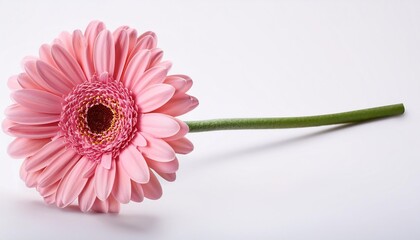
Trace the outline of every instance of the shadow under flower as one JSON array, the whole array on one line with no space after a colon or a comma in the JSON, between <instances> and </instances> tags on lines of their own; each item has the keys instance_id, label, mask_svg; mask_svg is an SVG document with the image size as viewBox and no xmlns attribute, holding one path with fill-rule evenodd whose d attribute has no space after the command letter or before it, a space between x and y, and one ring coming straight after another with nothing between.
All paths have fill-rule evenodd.
<instances>
[{"instance_id":1,"label":"shadow under flower","mask_svg":"<svg viewBox=\"0 0 420 240\"><path fill-rule=\"evenodd\" d=\"M71 205L61 209L54 206L48 205L40 201L36 201L32 200L28 201L20 200L19 209L29 216L43 216L53 224L57 221L64 222L75 222L71 220L75 217L78 217L77 225L83 224L90 225L92 224L99 225L98 227L105 227L111 230L113 229L129 233L142 233L147 234L155 232L159 227L159 220L157 216L131 213L127 214L123 213L117 214L108 214L92 212L84 213L80 211L79 207L75 205Z\"/></svg>"},{"instance_id":2,"label":"shadow under flower","mask_svg":"<svg viewBox=\"0 0 420 240\"><path fill-rule=\"evenodd\" d=\"M323 135L329 134L335 132L353 127L357 125L366 124L374 121L368 121L364 122L354 123L330 127L331 128L316 131L311 133L307 133L302 135L290 138L273 141L266 143L253 146L220 153L212 154L200 159L200 161L196 161L192 164L199 164L208 163L212 164L216 162L222 161L226 161L226 159L236 159L240 157L261 152L267 151L273 149L278 149L293 144L313 139Z\"/></svg>"},{"instance_id":3,"label":"shadow under flower","mask_svg":"<svg viewBox=\"0 0 420 240\"><path fill-rule=\"evenodd\" d=\"M152 232L157 229L159 220L156 216L148 215L126 214L122 214L116 215L118 214L109 215L111 214L107 214L99 219L100 221L107 225L111 227L111 226L115 228L119 228L124 231L140 233Z\"/></svg>"}]
</instances>

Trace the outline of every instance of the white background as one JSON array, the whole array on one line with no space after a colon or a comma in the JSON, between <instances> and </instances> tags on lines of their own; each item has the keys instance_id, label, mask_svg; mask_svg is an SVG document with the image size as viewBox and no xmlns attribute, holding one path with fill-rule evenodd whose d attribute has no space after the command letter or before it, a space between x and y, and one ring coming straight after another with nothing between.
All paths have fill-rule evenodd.
<instances>
[{"instance_id":1,"label":"white background","mask_svg":"<svg viewBox=\"0 0 420 240\"><path fill-rule=\"evenodd\" d=\"M190 92L200 100L199 108L181 119L192 120L227 117L296 116L344 111L403 102L407 108L405 116L348 127L325 127L305 129L217 132L188 134L196 149L189 155L180 157L181 165L176 183L163 183L164 195L160 200L124 205L119 215L83 214L72 208L64 210L46 206L35 190L26 188L17 174L22 160L11 159L6 153L6 146L12 139L2 133L0 155L0 239L334 239L420 239L420 1L338 1L334 0L310 1L146 1L12 1L0 0L0 48L1 110L10 104L6 81L9 76L20 72L20 60L27 55L36 55L40 44L51 41L63 30L84 29L91 19L102 19L111 30L121 25L129 25L140 31L154 30L159 38L158 46L165 50L165 58L174 61L173 73L183 73L193 77L194 85Z\"/></svg>"}]
</instances>

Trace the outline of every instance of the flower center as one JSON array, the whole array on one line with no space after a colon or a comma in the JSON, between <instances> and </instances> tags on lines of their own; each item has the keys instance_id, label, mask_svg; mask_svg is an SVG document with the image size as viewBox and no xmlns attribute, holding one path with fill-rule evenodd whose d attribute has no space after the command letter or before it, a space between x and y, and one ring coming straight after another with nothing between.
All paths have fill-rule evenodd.
<instances>
[{"instance_id":1,"label":"flower center","mask_svg":"<svg viewBox=\"0 0 420 240\"><path fill-rule=\"evenodd\" d=\"M63 108L59 124L62 134L65 138L67 144L77 151L79 155L86 156L89 160L99 161L103 154L111 154L114 159L129 143L137 132L138 110L130 91L124 87L121 82L110 79L107 81L100 81L97 77L93 77L91 81L80 84L73 89L65 99L63 103Z\"/></svg>"},{"instance_id":2,"label":"flower center","mask_svg":"<svg viewBox=\"0 0 420 240\"><path fill-rule=\"evenodd\" d=\"M88 109L86 118L87 122L87 124L90 130L95 133L100 133L105 131L111 127L112 122L114 118L114 115L110 108L102 104L96 104L98 105L94 105Z\"/></svg>"}]
</instances>

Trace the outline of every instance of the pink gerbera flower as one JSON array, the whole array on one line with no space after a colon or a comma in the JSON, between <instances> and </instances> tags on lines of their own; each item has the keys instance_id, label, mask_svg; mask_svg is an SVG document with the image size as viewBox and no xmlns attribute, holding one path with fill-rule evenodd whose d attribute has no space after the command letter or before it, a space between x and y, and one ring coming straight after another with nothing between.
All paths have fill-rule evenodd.
<instances>
[{"instance_id":1,"label":"pink gerbera flower","mask_svg":"<svg viewBox=\"0 0 420 240\"><path fill-rule=\"evenodd\" d=\"M136 30L123 26L111 33L102 22L96 21L90 23L85 32L76 29L72 34L63 32L51 45L45 44L41 46L38 58L25 58L23 64L25 71L9 79L9 86L13 89L12 98L16 102L6 110L7 119L3 123L4 131L17 138L10 144L8 151L12 157L25 158L19 174L29 188L34 186L48 204L54 204L59 207L65 207L77 201L81 211L118 212L121 204L131 201L140 202L145 198L157 199L162 195L162 189L155 173L168 181L174 181L178 163L175 153L184 154L192 152L193 144L184 136L189 130L187 125L175 117L188 112L198 105L197 99L186 94L192 84L191 79L184 75L167 75L172 63L162 60L163 51L156 47L157 40L154 32L147 32L137 37Z\"/></svg>"}]
</instances>

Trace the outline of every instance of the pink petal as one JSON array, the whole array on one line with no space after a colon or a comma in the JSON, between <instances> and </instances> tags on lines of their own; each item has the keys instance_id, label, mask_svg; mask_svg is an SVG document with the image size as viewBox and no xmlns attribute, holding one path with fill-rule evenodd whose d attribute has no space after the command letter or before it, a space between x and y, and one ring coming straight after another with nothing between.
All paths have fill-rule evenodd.
<instances>
[{"instance_id":1,"label":"pink petal","mask_svg":"<svg viewBox=\"0 0 420 240\"><path fill-rule=\"evenodd\" d=\"M155 138L145 133L143 133L143 135L146 139L148 143L149 144L145 147L140 147L141 152L147 157L157 161L164 162L168 162L174 159L175 159L175 153L171 146L163 140L158 138Z\"/></svg>"},{"instance_id":2,"label":"pink petal","mask_svg":"<svg viewBox=\"0 0 420 240\"><path fill-rule=\"evenodd\" d=\"M164 81L165 84L168 84L174 87L176 91L180 91L184 88L187 83L185 79L179 77L175 77L172 75L168 76L167 76Z\"/></svg>"},{"instance_id":3,"label":"pink petal","mask_svg":"<svg viewBox=\"0 0 420 240\"><path fill-rule=\"evenodd\" d=\"M137 38L137 43L139 43L141 42L145 39L150 37L154 39L154 45L151 45L150 48L153 49L151 48L156 48L157 42L157 36L154 32L150 31L146 31Z\"/></svg>"},{"instance_id":4,"label":"pink petal","mask_svg":"<svg viewBox=\"0 0 420 240\"><path fill-rule=\"evenodd\" d=\"M37 190L40 194L41 196L46 197L56 193L59 185L59 182L56 182L55 184L45 187L43 187L37 186Z\"/></svg>"},{"instance_id":5,"label":"pink petal","mask_svg":"<svg viewBox=\"0 0 420 240\"><path fill-rule=\"evenodd\" d=\"M150 38L150 37L154 39L153 45L149 46L151 49L156 48L157 42L157 36L154 32L150 31L146 31L137 38L137 43L140 43L146 39L146 38Z\"/></svg>"},{"instance_id":6,"label":"pink petal","mask_svg":"<svg viewBox=\"0 0 420 240\"><path fill-rule=\"evenodd\" d=\"M43 90L43 88L38 85L30 78L28 74L24 73L22 73L18 75L17 80L20 86L24 89L36 89Z\"/></svg>"},{"instance_id":7,"label":"pink petal","mask_svg":"<svg viewBox=\"0 0 420 240\"><path fill-rule=\"evenodd\" d=\"M59 121L60 119L60 115L56 114L50 114L34 112L17 104L13 104L6 108L5 113L8 119L9 119L14 122L21 124L33 125L37 125L51 123L55 123Z\"/></svg>"},{"instance_id":8,"label":"pink petal","mask_svg":"<svg viewBox=\"0 0 420 240\"><path fill-rule=\"evenodd\" d=\"M48 196L45 196L44 198L44 202L49 205L51 205L55 203L56 193L54 193Z\"/></svg>"},{"instance_id":9,"label":"pink petal","mask_svg":"<svg viewBox=\"0 0 420 240\"><path fill-rule=\"evenodd\" d=\"M126 173L122 166L121 162L117 160L116 167L116 176L113 191L112 189L112 194L118 202L123 203L127 203L130 201L131 195L131 182L130 178Z\"/></svg>"},{"instance_id":10,"label":"pink petal","mask_svg":"<svg viewBox=\"0 0 420 240\"><path fill-rule=\"evenodd\" d=\"M7 84L9 89L13 90L17 90L22 88L18 81L17 80L17 75L12 75L14 76L11 76L8 80Z\"/></svg>"},{"instance_id":11,"label":"pink petal","mask_svg":"<svg viewBox=\"0 0 420 240\"><path fill-rule=\"evenodd\" d=\"M93 176L94 176L94 174L96 170L96 165L95 165L89 169L87 169L83 176L85 178L89 178Z\"/></svg>"},{"instance_id":12,"label":"pink petal","mask_svg":"<svg viewBox=\"0 0 420 240\"><path fill-rule=\"evenodd\" d=\"M156 36L154 33L150 32L146 32L138 38L138 40L131 54L136 54L140 51L144 50L148 50L156 48L157 43Z\"/></svg>"},{"instance_id":13,"label":"pink petal","mask_svg":"<svg viewBox=\"0 0 420 240\"><path fill-rule=\"evenodd\" d=\"M111 167L112 157L112 153L105 153L107 154L103 154L101 158L101 163L102 167L104 167L106 169L110 169Z\"/></svg>"},{"instance_id":14,"label":"pink petal","mask_svg":"<svg viewBox=\"0 0 420 240\"><path fill-rule=\"evenodd\" d=\"M52 92L57 94L66 96L72 89L74 86L72 82L65 76L60 72L45 62L39 61L36 62L37 71L44 81L47 86L48 84L48 89L52 89L51 93Z\"/></svg>"},{"instance_id":15,"label":"pink petal","mask_svg":"<svg viewBox=\"0 0 420 240\"><path fill-rule=\"evenodd\" d=\"M142 115L140 119L140 131L145 132L157 138L163 138L175 135L180 130L180 126L176 120L172 117L163 114L157 113L148 113Z\"/></svg>"},{"instance_id":16,"label":"pink petal","mask_svg":"<svg viewBox=\"0 0 420 240\"><path fill-rule=\"evenodd\" d=\"M11 131L10 133L10 129L13 127L17 126L18 124L6 118L2 122L2 128L3 132L4 132L9 135L12 136L16 137Z\"/></svg>"},{"instance_id":17,"label":"pink petal","mask_svg":"<svg viewBox=\"0 0 420 240\"><path fill-rule=\"evenodd\" d=\"M120 80L125 66L129 49L129 39L128 34L125 30L121 30L116 37L114 32L114 34L115 40L116 38L115 45L115 62L114 79L119 80Z\"/></svg>"},{"instance_id":18,"label":"pink petal","mask_svg":"<svg viewBox=\"0 0 420 240\"><path fill-rule=\"evenodd\" d=\"M175 92L175 90L171 85L165 84L156 84L144 90L136 96L136 100L139 106L140 106L141 112L145 113L150 112L160 107L170 100Z\"/></svg>"},{"instance_id":19,"label":"pink petal","mask_svg":"<svg viewBox=\"0 0 420 240\"><path fill-rule=\"evenodd\" d=\"M149 63L150 54L150 50L145 50L138 52L129 62L124 74L123 79L124 84L127 88L131 88L131 87L134 83L140 79Z\"/></svg>"},{"instance_id":20,"label":"pink petal","mask_svg":"<svg viewBox=\"0 0 420 240\"><path fill-rule=\"evenodd\" d=\"M45 62L54 67L57 67L51 53L51 46L47 44L44 44L40 47L39 52L39 59L44 62Z\"/></svg>"},{"instance_id":21,"label":"pink petal","mask_svg":"<svg viewBox=\"0 0 420 240\"><path fill-rule=\"evenodd\" d=\"M26 177L27 177L28 173L26 170L26 163L28 162L26 158L25 160L21 166L19 171L19 175L22 180L25 181Z\"/></svg>"},{"instance_id":22,"label":"pink petal","mask_svg":"<svg viewBox=\"0 0 420 240\"><path fill-rule=\"evenodd\" d=\"M160 176L164 179L169 182L172 182L176 180L176 173L159 173L158 171L159 176Z\"/></svg>"},{"instance_id":23,"label":"pink petal","mask_svg":"<svg viewBox=\"0 0 420 240\"><path fill-rule=\"evenodd\" d=\"M38 151L46 144L51 141L48 139L33 139L21 138L17 138L11 142L8 147L7 151L10 156L14 158L24 158L30 156L34 154Z\"/></svg>"},{"instance_id":24,"label":"pink petal","mask_svg":"<svg viewBox=\"0 0 420 240\"><path fill-rule=\"evenodd\" d=\"M174 173L178 170L179 166L179 163L177 158L174 159L174 160L167 162L160 162L149 159L147 159L147 164L148 162L149 167L157 172L162 173Z\"/></svg>"},{"instance_id":25,"label":"pink petal","mask_svg":"<svg viewBox=\"0 0 420 240\"><path fill-rule=\"evenodd\" d=\"M155 65L157 67L162 67L168 69L168 71L170 70L172 66L172 62L170 61L164 61L162 62L161 62Z\"/></svg>"},{"instance_id":26,"label":"pink petal","mask_svg":"<svg viewBox=\"0 0 420 240\"><path fill-rule=\"evenodd\" d=\"M73 48L72 40L73 36L69 32L63 31L65 32L61 32L56 40L59 40L56 42L60 43L61 46L74 57L75 57L75 54Z\"/></svg>"},{"instance_id":27,"label":"pink petal","mask_svg":"<svg viewBox=\"0 0 420 240\"><path fill-rule=\"evenodd\" d=\"M62 191L62 202L65 207L70 204L77 198L84 188L89 179L83 177L86 172L90 169L97 165L95 162L87 159L86 157L82 157L76 164L66 177L63 180L58 191Z\"/></svg>"},{"instance_id":28,"label":"pink petal","mask_svg":"<svg viewBox=\"0 0 420 240\"><path fill-rule=\"evenodd\" d=\"M93 75L91 71L90 64L88 59L87 46L87 42L85 38L80 30L75 30L73 33L73 37L72 41L74 53L75 53L75 57L77 61L83 70L85 74L85 76L91 76Z\"/></svg>"},{"instance_id":29,"label":"pink petal","mask_svg":"<svg viewBox=\"0 0 420 240\"><path fill-rule=\"evenodd\" d=\"M165 105L155 111L159 112L173 116L178 116L186 113L192 110L198 106L198 100L194 97L185 94L181 97L177 98L173 98L166 103Z\"/></svg>"},{"instance_id":30,"label":"pink petal","mask_svg":"<svg viewBox=\"0 0 420 240\"><path fill-rule=\"evenodd\" d=\"M6 129L4 129L4 131L13 136L18 137L34 139L38 139L51 138L57 135L57 134L60 129L57 124L38 125L35 127L31 125L27 125L15 124Z\"/></svg>"},{"instance_id":31,"label":"pink petal","mask_svg":"<svg viewBox=\"0 0 420 240\"><path fill-rule=\"evenodd\" d=\"M164 83L169 84L173 86L177 92L180 92L184 87L187 83L184 79L178 77L168 76L167 76L164 81Z\"/></svg>"},{"instance_id":32,"label":"pink petal","mask_svg":"<svg viewBox=\"0 0 420 240\"><path fill-rule=\"evenodd\" d=\"M128 55L130 56L136 44L137 40L137 30L136 30L132 28L127 27L125 30L128 32L129 42Z\"/></svg>"},{"instance_id":33,"label":"pink petal","mask_svg":"<svg viewBox=\"0 0 420 240\"><path fill-rule=\"evenodd\" d=\"M96 74L100 75L105 72L108 72L112 76L114 71L115 57L115 47L113 39L111 32L107 30L102 30L99 34L94 44L94 48L93 57Z\"/></svg>"},{"instance_id":34,"label":"pink petal","mask_svg":"<svg viewBox=\"0 0 420 240\"><path fill-rule=\"evenodd\" d=\"M36 88L41 90L50 92L56 94L57 91L54 89L42 78L37 69L36 62L40 60L34 59L36 60L31 60L25 61L24 66L25 70L27 74L31 78L31 82L37 86Z\"/></svg>"},{"instance_id":35,"label":"pink petal","mask_svg":"<svg viewBox=\"0 0 420 240\"><path fill-rule=\"evenodd\" d=\"M187 154L193 151L194 147L192 143L186 138L184 137L179 139L171 141L167 141L168 144L173 148L176 153L181 154Z\"/></svg>"},{"instance_id":36,"label":"pink petal","mask_svg":"<svg viewBox=\"0 0 420 240\"><path fill-rule=\"evenodd\" d=\"M128 36L128 32L125 30L129 29L129 26L124 26L126 25L122 26L121 26L115 29L113 33L113 37L114 39L118 39L118 38L123 31L125 31L127 34Z\"/></svg>"},{"instance_id":37,"label":"pink petal","mask_svg":"<svg viewBox=\"0 0 420 240\"><path fill-rule=\"evenodd\" d=\"M50 185L62 179L75 164L80 158L79 154L78 156L75 151L71 149L67 149L61 154L56 155L52 159L49 165L45 167L38 180L38 185L41 187L45 187Z\"/></svg>"},{"instance_id":38,"label":"pink petal","mask_svg":"<svg viewBox=\"0 0 420 240\"><path fill-rule=\"evenodd\" d=\"M162 60L163 56L163 51L161 49L155 48L151 50L151 54L150 61L148 68L151 68L155 66Z\"/></svg>"},{"instance_id":39,"label":"pink petal","mask_svg":"<svg viewBox=\"0 0 420 240\"><path fill-rule=\"evenodd\" d=\"M119 160L122 166L129 177L135 181L141 183L145 183L149 181L149 169L145 160L142 155L137 149L134 145L130 144L123 150L119 156Z\"/></svg>"},{"instance_id":40,"label":"pink petal","mask_svg":"<svg viewBox=\"0 0 420 240\"><path fill-rule=\"evenodd\" d=\"M82 212L86 212L90 210L92 207L96 198L96 196L94 186L94 178L89 178L89 179L84 188L80 194L78 198L78 203L79 207Z\"/></svg>"},{"instance_id":41,"label":"pink petal","mask_svg":"<svg viewBox=\"0 0 420 240\"><path fill-rule=\"evenodd\" d=\"M53 161L56 155L61 154L64 150L65 143L63 139L62 138L58 138L58 139L53 140L44 145L41 149L32 156L26 159L25 162L25 170L31 172L37 171L42 169L49 165L51 161Z\"/></svg>"},{"instance_id":42,"label":"pink petal","mask_svg":"<svg viewBox=\"0 0 420 240\"><path fill-rule=\"evenodd\" d=\"M36 112L56 114L60 114L62 108L61 106L62 98L47 92L39 90L31 89L23 89L12 92L11 97L19 104L23 106Z\"/></svg>"},{"instance_id":43,"label":"pink petal","mask_svg":"<svg viewBox=\"0 0 420 240\"><path fill-rule=\"evenodd\" d=\"M67 181L66 177L69 175L71 170L70 170L65 173L61 180L62 181L58 181L59 185L59 186L56 192L56 197L55 202L57 207L62 208L63 208L69 205L70 204L64 204L63 197L64 193L63 188L67 185Z\"/></svg>"},{"instance_id":44,"label":"pink petal","mask_svg":"<svg viewBox=\"0 0 420 240\"><path fill-rule=\"evenodd\" d=\"M185 93L187 91L191 88L193 83L190 77L183 75L177 74L179 75L173 75L167 76L164 82L165 83L170 84L175 87L175 88L177 91Z\"/></svg>"},{"instance_id":45,"label":"pink petal","mask_svg":"<svg viewBox=\"0 0 420 240\"><path fill-rule=\"evenodd\" d=\"M110 194L114 184L116 168L115 163L115 161L112 161L111 169L107 169L99 165L96 167L95 178L95 189L97 197L101 200L104 201L108 198L109 194Z\"/></svg>"},{"instance_id":46,"label":"pink petal","mask_svg":"<svg viewBox=\"0 0 420 240\"><path fill-rule=\"evenodd\" d=\"M97 198L93 204L92 209L94 212L103 213L108 213L109 207L109 202L107 200L101 201L101 200Z\"/></svg>"},{"instance_id":47,"label":"pink petal","mask_svg":"<svg viewBox=\"0 0 420 240\"><path fill-rule=\"evenodd\" d=\"M166 141L170 141L178 139L183 137L189 132L189 128L187 124L184 122L176 118L172 118L177 121L180 127L180 130L174 135L170 137L165 138L164 140Z\"/></svg>"},{"instance_id":48,"label":"pink petal","mask_svg":"<svg viewBox=\"0 0 420 240\"><path fill-rule=\"evenodd\" d=\"M38 61L38 58L34 56L26 56L21 60L21 64L22 68L25 68L28 62L32 62L34 63L37 59ZM30 68L33 70L35 70L35 68ZM36 71L35 72L36 74Z\"/></svg>"},{"instance_id":49,"label":"pink petal","mask_svg":"<svg viewBox=\"0 0 420 240\"><path fill-rule=\"evenodd\" d=\"M143 147L147 145L147 142L145 138L139 133L137 133L135 137L134 137L132 141L135 146L141 146Z\"/></svg>"},{"instance_id":50,"label":"pink petal","mask_svg":"<svg viewBox=\"0 0 420 240\"><path fill-rule=\"evenodd\" d=\"M162 188L156 176L151 172L150 173L150 181L146 184L142 184L142 186L144 194L145 197L150 199L155 200L159 199L162 195Z\"/></svg>"},{"instance_id":51,"label":"pink petal","mask_svg":"<svg viewBox=\"0 0 420 240\"><path fill-rule=\"evenodd\" d=\"M63 196L64 192L61 190L59 191L61 185L65 185L67 183L64 180L64 179L69 173L69 171L68 170L60 179L60 181L56 181L53 185L57 183L59 184L59 187L55 194L55 202L57 207L62 208L68 206L63 203ZM48 186L50 186L49 184Z\"/></svg>"},{"instance_id":52,"label":"pink petal","mask_svg":"<svg viewBox=\"0 0 420 240\"><path fill-rule=\"evenodd\" d=\"M56 63L58 67L64 75L76 85L82 83L87 80L82 70L76 60L62 47L60 45L54 44L51 50L53 58Z\"/></svg>"},{"instance_id":53,"label":"pink petal","mask_svg":"<svg viewBox=\"0 0 420 240\"><path fill-rule=\"evenodd\" d=\"M88 58L91 63L92 61L91 57L92 59L93 53L94 43L98 35L101 31L105 29L105 25L103 22L97 21L93 21L91 22L90 22L85 31L85 34L84 34L87 40L87 46Z\"/></svg>"},{"instance_id":54,"label":"pink petal","mask_svg":"<svg viewBox=\"0 0 420 240\"><path fill-rule=\"evenodd\" d=\"M132 181L131 180L131 185L132 191L131 200L135 202L142 202L144 198L144 194L143 192L142 185L139 183Z\"/></svg>"},{"instance_id":55,"label":"pink petal","mask_svg":"<svg viewBox=\"0 0 420 240\"><path fill-rule=\"evenodd\" d=\"M120 209L120 203L112 196L110 196L108 200L109 210L108 208L110 214L111 213L119 213Z\"/></svg>"},{"instance_id":56,"label":"pink petal","mask_svg":"<svg viewBox=\"0 0 420 240\"><path fill-rule=\"evenodd\" d=\"M134 86L133 84L132 90L135 94L139 94L142 90L154 84L159 84L163 82L167 74L168 70L168 69L161 67L153 67L145 72L143 75L141 75L140 79L134 81Z\"/></svg>"},{"instance_id":57,"label":"pink petal","mask_svg":"<svg viewBox=\"0 0 420 240\"><path fill-rule=\"evenodd\" d=\"M36 186L40 176L42 172L43 171L37 171L35 172L28 172L26 177L25 180L26 185L28 188L32 188Z\"/></svg>"}]
</instances>

